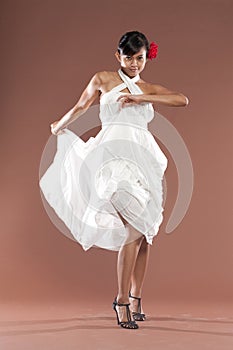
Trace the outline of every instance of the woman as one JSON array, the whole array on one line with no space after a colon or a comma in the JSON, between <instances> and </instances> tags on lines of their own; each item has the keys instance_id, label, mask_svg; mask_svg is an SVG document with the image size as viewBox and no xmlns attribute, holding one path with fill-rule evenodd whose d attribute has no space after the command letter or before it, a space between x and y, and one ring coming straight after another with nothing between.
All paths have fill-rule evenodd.
<instances>
[{"instance_id":1,"label":"woman","mask_svg":"<svg viewBox=\"0 0 233 350\"><path fill-rule=\"evenodd\" d=\"M51 123L51 133L60 137L69 137L71 133L66 127L84 113L100 95L100 118L102 122L102 129L95 138L91 137L86 144L76 135L79 142L77 152L89 155L100 146L105 146L95 159L104 159L103 154L111 153L112 157L110 162L98 171L96 186L102 199L113 207L115 212L111 214L115 221L124 227L124 231L117 229L111 231L107 219L110 212L102 212L99 205L99 212L95 215L95 222L100 225L92 232L83 230L83 235L80 235L81 227L75 237L85 249L95 246L115 250L119 250L117 266L118 286L118 293L113 303L113 308L116 313L118 323L121 327L129 329L138 329L137 321L143 321L147 318L143 312L141 302L142 288L148 262L150 246L154 237L157 233L163 217L162 198L162 178L167 166L167 159L148 130L147 125L154 117L153 103L171 106L187 106L188 98L181 93L174 92L160 85L148 83L140 78L140 74L144 69L148 60L156 57L158 46L154 43L149 44L144 34L137 31L132 31L124 34L119 41L118 49L115 54L120 66L119 72L111 72L107 71L97 72L92 78L75 106L59 120ZM42 179L40 184L48 201L56 194L47 195ZM106 233L98 235L98 229L106 227ZM71 219L62 218L68 227L71 227L70 223ZM74 203L78 202L81 197L76 195ZM65 210L57 211L61 218ZM88 185L87 176L82 184ZM57 204L49 202L55 209ZM101 215L98 222L97 214ZM120 139L122 143L116 143Z\"/></svg>"}]
</instances>

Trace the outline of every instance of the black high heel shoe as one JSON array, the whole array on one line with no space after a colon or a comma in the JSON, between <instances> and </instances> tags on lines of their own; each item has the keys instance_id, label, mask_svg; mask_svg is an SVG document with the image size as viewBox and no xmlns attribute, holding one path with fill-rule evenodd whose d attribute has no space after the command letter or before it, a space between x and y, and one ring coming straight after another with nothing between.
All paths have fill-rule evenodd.
<instances>
[{"instance_id":1,"label":"black high heel shoe","mask_svg":"<svg viewBox=\"0 0 233 350\"><path fill-rule=\"evenodd\" d=\"M134 322L136 321L131 319L131 315L129 307L130 303L118 303L116 297L112 305L112 306L116 313L117 317L117 321L118 325L119 325L124 328L131 329L137 329L139 328L136 322ZM129 321L120 321L119 318L118 313L116 307L117 306L125 306L126 308L127 320Z\"/></svg>"},{"instance_id":2,"label":"black high heel shoe","mask_svg":"<svg viewBox=\"0 0 233 350\"><path fill-rule=\"evenodd\" d=\"M146 319L146 317L144 313L141 313L141 298L139 297L132 296L130 292L128 297L133 298L138 300L137 311L138 312L132 312L132 315L135 321L145 321Z\"/></svg>"}]
</instances>

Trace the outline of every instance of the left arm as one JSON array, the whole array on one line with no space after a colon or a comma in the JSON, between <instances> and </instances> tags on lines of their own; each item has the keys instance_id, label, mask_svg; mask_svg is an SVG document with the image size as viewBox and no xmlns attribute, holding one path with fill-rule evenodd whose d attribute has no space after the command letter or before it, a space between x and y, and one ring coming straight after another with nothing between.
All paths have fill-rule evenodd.
<instances>
[{"instance_id":1,"label":"left arm","mask_svg":"<svg viewBox=\"0 0 233 350\"><path fill-rule=\"evenodd\" d=\"M118 102L120 100L122 104L122 108L125 105L133 104L137 104L145 102L156 103L165 105L170 106L184 106L188 105L189 101L187 97L181 93L176 92L168 90L168 89L160 85L152 85L151 83L150 87L150 91L147 93L136 95L127 94L123 95L118 98Z\"/></svg>"}]
</instances>

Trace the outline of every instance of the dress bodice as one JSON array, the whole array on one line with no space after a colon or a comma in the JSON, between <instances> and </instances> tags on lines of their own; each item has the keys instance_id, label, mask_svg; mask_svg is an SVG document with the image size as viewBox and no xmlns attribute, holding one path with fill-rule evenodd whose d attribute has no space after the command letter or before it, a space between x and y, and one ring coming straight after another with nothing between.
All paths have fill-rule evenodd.
<instances>
[{"instance_id":1,"label":"dress bodice","mask_svg":"<svg viewBox=\"0 0 233 350\"><path fill-rule=\"evenodd\" d=\"M121 91L126 88L130 91L131 94L143 94L143 92L136 83L140 78L139 74L134 77L135 78L130 78L126 75L119 68L118 73L123 82L101 96L100 101L100 119L102 123L102 127L107 126L113 124L128 124L132 126L137 125L147 129L147 124L153 119L154 115L154 111L152 103L145 102L137 105L131 105L121 108L120 103L121 102L117 102L117 98L121 95L126 93Z\"/></svg>"}]
</instances>

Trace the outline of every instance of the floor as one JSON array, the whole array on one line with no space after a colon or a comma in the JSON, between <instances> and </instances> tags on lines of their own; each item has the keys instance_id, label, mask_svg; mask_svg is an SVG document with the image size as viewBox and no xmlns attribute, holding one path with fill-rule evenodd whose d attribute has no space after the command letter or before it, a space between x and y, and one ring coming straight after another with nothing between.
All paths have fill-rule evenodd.
<instances>
[{"instance_id":1,"label":"floor","mask_svg":"<svg viewBox=\"0 0 233 350\"><path fill-rule=\"evenodd\" d=\"M0 350L106 350L140 350L144 349L149 350L155 349L162 350L228 350L233 349L233 312L232 304L218 302L199 302L191 303L179 301L157 301L156 303L144 302L144 311L147 315L147 320L143 322L138 322L140 328L136 330L129 330L123 329L117 325L114 312L111 308L111 300L106 305L106 300L97 302L80 300L67 302L58 301L38 303L5 303L0 306L1 311L0 318Z\"/></svg>"}]
</instances>

